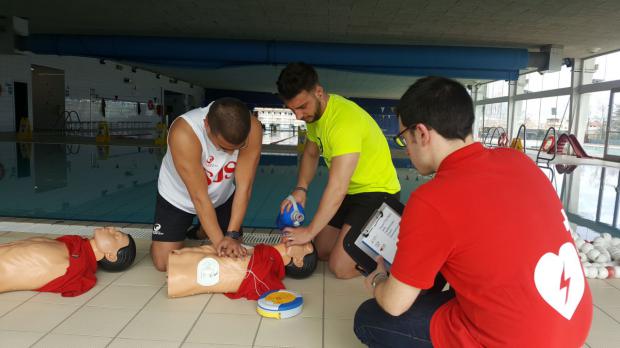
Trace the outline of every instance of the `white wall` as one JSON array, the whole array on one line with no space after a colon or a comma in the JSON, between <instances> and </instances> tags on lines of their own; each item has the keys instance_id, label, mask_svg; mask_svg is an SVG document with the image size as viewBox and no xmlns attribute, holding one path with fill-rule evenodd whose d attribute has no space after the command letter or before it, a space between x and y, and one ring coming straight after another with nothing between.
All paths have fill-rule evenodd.
<instances>
[{"instance_id":1,"label":"white wall","mask_svg":"<svg viewBox=\"0 0 620 348\"><path fill-rule=\"evenodd\" d=\"M194 96L186 99L195 101L196 105L188 105L188 109L194 106L204 106L204 88L197 86L190 87L189 83L181 81L172 84L169 77L162 75L157 79L155 73L138 69L134 74L130 66L106 60L106 64L101 64L98 59L77 57L34 55L0 55L0 82L2 89L0 96L0 132L13 132L15 128L14 101L12 90L14 81L28 83L29 117L32 125L32 83L30 65L35 64L63 70L65 74L65 110L77 110L82 121L97 121L101 119L101 99L106 98L106 118L110 121L139 121L156 123L159 119L154 110L148 110L147 101L152 100L162 104L163 89ZM137 102L141 103L141 115L137 114ZM130 83L123 82L125 78L131 79ZM116 65L122 66L122 70L117 70ZM118 96L118 102L113 101Z\"/></svg>"}]
</instances>

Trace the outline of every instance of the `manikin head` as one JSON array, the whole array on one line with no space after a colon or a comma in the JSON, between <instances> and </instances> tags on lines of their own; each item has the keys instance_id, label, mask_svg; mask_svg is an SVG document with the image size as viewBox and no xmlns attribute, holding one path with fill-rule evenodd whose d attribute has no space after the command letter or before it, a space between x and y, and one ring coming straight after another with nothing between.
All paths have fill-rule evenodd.
<instances>
[{"instance_id":1,"label":"manikin head","mask_svg":"<svg viewBox=\"0 0 620 348\"><path fill-rule=\"evenodd\" d=\"M205 127L207 130L207 134L213 143L221 150L231 153L236 150L241 149L247 146L248 137L251 127L251 115L249 110L243 102L234 98L221 98L214 101L211 106L205 119Z\"/></svg>"},{"instance_id":2,"label":"manikin head","mask_svg":"<svg viewBox=\"0 0 620 348\"><path fill-rule=\"evenodd\" d=\"M297 279L302 279L311 276L316 268L318 263L318 257L316 249L312 242L301 245L297 245L286 247L285 254L290 257L290 261L285 266L285 272L287 276Z\"/></svg>"},{"instance_id":3,"label":"manikin head","mask_svg":"<svg viewBox=\"0 0 620 348\"><path fill-rule=\"evenodd\" d=\"M315 122L319 120L326 107L326 94L323 88L319 83L317 74L313 67L302 62L289 63L281 72L277 81L278 93L288 108L292 110L298 120L302 120L308 123Z\"/></svg>"},{"instance_id":4,"label":"manikin head","mask_svg":"<svg viewBox=\"0 0 620 348\"><path fill-rule=\"evenodd\" d=\"M472 142L472 128L474 120L474 113L472 100L465 87L456 81L441 77L427 77L418 80L407 90L398 103L397 112L399 119L400 133L395 140L405 145L408 154L416 169L423 175L427 175L436 171L443 158L460 147Z\"/></svg>"},{"instance_id":5,"label":"manikin head","mask_svg":"<svg viewBox=\"0 0 620 348\"><path fill-rule=\"evenodd\" d=\"M131 266L136 256L136 246L132 237L113 227L102 227L94 230L94 234L91 243L100 268L112 272L119 272L125 270Z\"/></svg>"}]
</instances>

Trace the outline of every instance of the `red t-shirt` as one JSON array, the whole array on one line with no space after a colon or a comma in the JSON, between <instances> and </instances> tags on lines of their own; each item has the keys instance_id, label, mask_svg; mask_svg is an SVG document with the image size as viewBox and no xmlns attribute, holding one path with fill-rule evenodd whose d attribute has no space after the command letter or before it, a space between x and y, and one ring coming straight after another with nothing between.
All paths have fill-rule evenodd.
<instances>
[{"instance_id":1,"label":"red t-shirt","mask_svg":"<svg viewBox=\"0 0 620 348\"><path fill-rule=\"evenodd\" d=\"M71 297L78 296L86 292L96 285L97 279L95 273L97 269L97 261L95 256L89 239L74 235L66 235L55 239L65 244L68 250L69 260L69 265L64 275L51 281L35 291L45 292L61 293L63 297Z\"/></svg>"},{"instance_id":2,"label":"red t-shirt","mask_svg":"<svg viewBox=\"0 0 620 348\"><path fill-rule=\"evenodd\" d=\"M437 347L580 347L585 343L592 319L592 297L569 231L569 226L561 203L549 180L532 160L519 151L508 149L486 149L478 142L450 154L441 164L434 178L411 194L402 218L397 251L391 272L400 281L420 289L430 288L437 273L441 272L456 292L456 297L440 307L432 317L430 329L432 343Z\"/></svg>"}]
</instances>

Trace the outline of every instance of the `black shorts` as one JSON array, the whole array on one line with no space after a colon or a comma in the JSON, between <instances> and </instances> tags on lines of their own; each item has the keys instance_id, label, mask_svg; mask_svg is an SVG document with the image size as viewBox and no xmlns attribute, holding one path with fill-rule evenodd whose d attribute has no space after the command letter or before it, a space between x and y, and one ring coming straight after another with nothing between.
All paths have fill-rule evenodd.
<instances>
[{"instance_id":1,"label":"black shorts","mask_svg":"<svg viewBox=\"0 0 620 348\"><path fill-rule=\"evenodd\" d=\"M380 207L383 202L394 199L399 200L400 196L400 192L392 194L384 192L368 192L356 194L346 195L338 210L335 215L327 225L341 229L344 224L347 224L353 227L361 228L367 221L376 209Z\"/></svg>"},{"instance_id":2,"label":"black shorts","mask_svg":"<svg viewBox=\"0 0 620 348\"><path fill-rule=\"evenodd\" d=\"M157 195L155 216L152 233L152 241L175 242L186 240L186 233L189 227L192 226L195 214L188 213L174 206L166 200L158 193ZM219 226L223 233L227 231L230 220L234 194L223 204L215 209Z\"/></svg>"}]
</instances>

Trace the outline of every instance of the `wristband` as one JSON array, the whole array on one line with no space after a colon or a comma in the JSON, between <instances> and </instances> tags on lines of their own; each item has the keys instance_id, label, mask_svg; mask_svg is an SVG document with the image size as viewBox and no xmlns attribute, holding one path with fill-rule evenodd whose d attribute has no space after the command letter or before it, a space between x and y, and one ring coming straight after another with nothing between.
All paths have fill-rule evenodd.
<instances>
[{"instance_id":1,"label":"wristband","mask_svg":"<svg viewBox=\"0 0 620 348\"><path fill-rule=\"evenodd\" d=\"M388 275L387 274L383 272L376 273L372 280L371 284L374 289L378 284L380 282L384 281L388 279Z\"/></svg>"},{"instance_id":2,"label":"wristband","mask_svg":"<svg viewBox=\"0 0 620 348\"><path fill-rule=\"evenodd\" d=\"M296 191L302 191L307 194L307 189L303 187L299 186L298 186L294 188L293 192Z\"/></svg>"},{"instance_id":3,"label":"wristband","mask_svg":"<svg viewBox=\"0 0 620 348\"><path fill-rule=\"evenodd\" d=\"M241 233L243 232L235 231L228 231L224 233L225 238L226 237L229 237L236 240L240 240L243 234Z\"/></svg>"}]
</instances>

